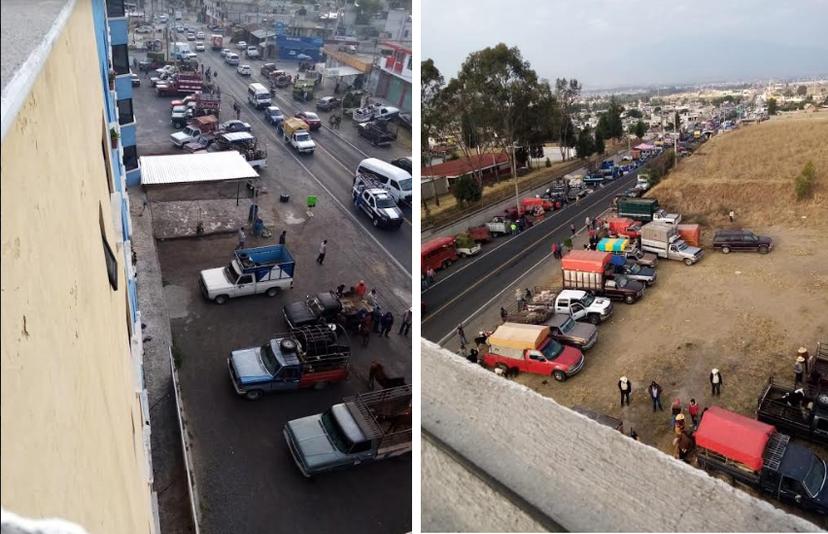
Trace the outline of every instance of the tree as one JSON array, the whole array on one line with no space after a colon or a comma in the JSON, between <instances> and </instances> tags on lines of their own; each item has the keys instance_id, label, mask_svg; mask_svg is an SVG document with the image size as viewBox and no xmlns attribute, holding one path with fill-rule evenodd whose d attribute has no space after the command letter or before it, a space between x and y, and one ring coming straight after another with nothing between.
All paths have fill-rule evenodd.
<instances>
[{"instance_id":1,"label":"tree","mask_svg":"<svg viewBox=\"0 0 828 534\"><path fill-rule=\"evenodd\" d=\"M592 135L589 128L584 128L579 134L577 140L576 151L578 159L585 159L594 153L595 151Z\"/></svg>"},{"instance_id":2,"label":"tree","mask_svg":"<svg viewBox=\"0 0 828 534\"><path fill-rule=\"evenodd\" d=\"M619 139L623 136L623 123L621 119L621 115L624 110L623 106L621 106L615 96L611 96L610 103L606 115L606 129L603 133L608 137L612 138Z\"/></svg>"},{"instance_id":3,"label":"tree","mask_svg":"<svg viewBox=\"0 0 828 534\"><path fill-rule=\"evenodd\" d=\"M595 153L600 154L604 154L605 150L605 145L603 137L600 131L596 130L594 136L594 149Z\"/></svg>"},{"instance_id":4,"label":"tree","mask_svg":"<svg viewBox=\"0 0 828 534\"><path fill-rule=\"evenodd\" d=\"M778 111L778 107L777 100L774 98L769 98L767 102L767 106L768 114L771 115L776 115Z\"/></svg>"},{"instance_id":5,"label":"tree","mask_svg":"<svg viewBox=\"0 0 828 534\"><path fill-rule=\"evenodd\" d=\"M629 117L636 118L640 119L643 118L643 112L638 109L634 108L627 110L627 114Z\"/></svg>"},{"instance_id":6,"label":"tree","mask_svg":"<svg viewBox=\"0 0 828 534\"><path fill-rule=\"evenodd\" d=\"M427 59L421 63L421 140L422 160L425 165L432 166L432 158L430 138L436 135L444 125L443 116L440 107L440 103L444 81L443 77L434 64L433 59ZM432 181L432 191L435 204L439 207L439 197ZM427 212L426 194L422 194L424 206Z\"/></svg>"},{"instance_id":7,"label":"tree","mask_svg":"<svg viewBox=\"0 0 828 534\"><path fill-rule=\"evenodd\" d=\"M574 103L580 94L582 87L580 83L575 79L567 80L564 78L556 79L556 95L561 118L559 138L562 159L566 160L566 146L571 146L564 142L569 141L575 136L574 127L572 123L572 118Z\"/></svg>"},{"instance_id":8,"label":"tree","mask_svg":"<svg viewBox=\"0 0 828 534\"><path fill-rule=\"evenodd\" d=\"M805 96L807 93L807 86L803 85L799 85L796 90L796 94L800 96Z\"/></svg>"},{"instance_id":9,"label":"tree","mask_svg":"<svg viewBox=\"0 0 828 534\"><path fill-rule=\"evenodd\" d=\"M633 127L633 133L639 138L643 138L647 131L647 128L643 121L639 120Z\"/></svg>"},{"instance_id":10,"label":"tree","mask_svg":"<svg viewBox=\"0 0 828 534\"><path fill-rule=\"evenodd\" d=\"M467 203L471 203L480 201L482 194L482 190L475 178L467 174L456 179L452 186L452 192L458 202L461 206Z\"/></svg>"},{"instance_id":11,"label":"tree","mask_svg":"<svg viewBox=\"0 0 828 534\"><path fill-rule=\"evenodd\" d=\"M804 167L800 175L795 178L795 191L797 200L802 200L809 197L813 194L813 188L815 180L815 167L812 161L808 161Z\"/></svg>"}]
</instances>

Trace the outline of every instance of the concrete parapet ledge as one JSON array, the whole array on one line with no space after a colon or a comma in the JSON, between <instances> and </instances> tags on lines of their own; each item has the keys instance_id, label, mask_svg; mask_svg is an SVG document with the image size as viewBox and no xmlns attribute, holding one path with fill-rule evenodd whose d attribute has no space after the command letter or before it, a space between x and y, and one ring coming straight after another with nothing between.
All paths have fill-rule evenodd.
<instances>
[{"instance_id":1,"label":"concrete parapet ledge","mask_svg":"<svg viewBox=\"0 0 828 534\"><path fill-rule=\"evenodd\" d=\"M542 513L553 523L568 531L743 532L812 532L821 530L816 525L779 509L648 446L593 421L521 385L500 377L423 339L422 344L422 430L496 482L478 493L484 496L501 484L511 495L500 493L499 498L528 503L527 517ZM503 529L503 517L497 517L499 506L446 508L445 502L459 502L456 491L477 491L477 485L429 484L424 480L422 502L422 525L436 531L461 531L471 525L480 530ZM434 472L435 454L423 454L422 469L424 477Z\"/></svg>"}]
</instances>

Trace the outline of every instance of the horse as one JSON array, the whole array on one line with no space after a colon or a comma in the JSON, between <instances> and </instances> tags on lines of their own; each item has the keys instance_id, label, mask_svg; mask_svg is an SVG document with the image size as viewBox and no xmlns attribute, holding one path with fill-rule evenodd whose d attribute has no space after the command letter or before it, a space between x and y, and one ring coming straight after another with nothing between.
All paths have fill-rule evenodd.
<instances>
[{"instance_id":1,"label":"horse","mask_svg":"<svg viewBox=\"0 0 828 534\"><path fill-rule=\"evenodd\" d=\"M374 361L369 368L368 387L373 390L375 382L379 384L382 389L401 386L405 385L405 381L404 377L388 377L385 372L382 364L378 362Z\"/></svg>"}]
</instances>

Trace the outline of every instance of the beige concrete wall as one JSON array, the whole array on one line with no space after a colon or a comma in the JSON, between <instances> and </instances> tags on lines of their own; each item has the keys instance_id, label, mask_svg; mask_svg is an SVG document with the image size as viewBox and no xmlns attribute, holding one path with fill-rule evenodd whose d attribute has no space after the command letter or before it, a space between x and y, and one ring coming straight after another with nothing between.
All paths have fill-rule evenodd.
<instances>
[{"instance_id":1,"label":"beige concrete wall","mask_svg":"<svg viewBox=\"0 0 828 534\"><path fill-rule=\"evenodd\" d=\"M2 455L2 507L27 517L58 516L77 523L94 533L150 533L153 524L143 445L140 404L135 392L130 351L122 246L117 245L101 143L105 135L101 88L90 2L80 0L2 144L2 351ZM119 289L111 291L106 271L98 213L102 212L108 240L119 262Z\"/></svg>"},{"instance_id":2,"label":"beige concrete wall","mask_svg":"<svg viewBox=\"0 0 828 534\"><path fill-rule=\"evenodd\" d=\"M422 341L422 427L437 440L569 532L818 532L817 526L785 512L707 474L564 407L515 382L500 377L427 341ZM462 502L479 495L494 501L474 485L433 484L424 480L423 485L431 490L422 494L422 525L432 531L462 530L471 526L482 531L506 529L500 506L478 507L446 507L445 502ZM422 469L424 475L435 472L434 458L424 454ZM458 491L469 492L463 499L454 494Z\"/></svg>"}]
</instances>

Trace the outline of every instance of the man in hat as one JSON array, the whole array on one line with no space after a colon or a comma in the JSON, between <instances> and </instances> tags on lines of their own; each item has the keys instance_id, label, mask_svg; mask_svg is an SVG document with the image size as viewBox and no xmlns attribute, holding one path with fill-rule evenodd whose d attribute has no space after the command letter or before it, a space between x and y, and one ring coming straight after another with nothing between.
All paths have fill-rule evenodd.
<instances>
[{"instance_id":1,"label":"man in hat","mask_svg":"<svg viewBox=\"0 0 828 534\"><path fill-rule=\"evenodd\" d=\"M684 431L686 426L686 419L684 413L680 413L675 416L675 420L674 429L676 433L680 433Z\"/></svg>"},{"instance_id":2,"label":"man in hat","mask_svg":"<svg viewBox=\"0 0 828 534\"><path fill-rule=\"evenodd\" d=\"M714 368L710 372L709 378L711 385L711 395L716 396L720 396L720 388L723 383L722 376L718 369Z\"/></svg>"},{"instance_id":3,"label":"man in hat","mask_svg":"<svg viewBox=\"0 0 828 534\"><path fill-rule=\"evenodd\" d=\"M626 400L626 405L629 406L630 402L630 396L632 389L632 385L626 376L622 376L619 380L618 385L621 397L621 406L623 407Z\"/></svg>"},{"instance_id":4,"label":"man in hat","mask_svg":"<svg viewBox=\"0 0 828 534\"><path fill-rule=\"evenodd\" d=\"M652 382L648 388L648 392L651 398L653 405L653 412L659 410L663 411L663 407L661 401L662 387L654 381L650 381Z\"/></svg>"},{"instance_id":5,"label":"man in hat","mask_svg":"<svg viewBox=\"0 0 828 534\"><path fill-rule=\"evenodd\" d=\"M797 352L797 356L804 358L804 364L803 364L806 374L810 369L810 357L808 351L805 347L800 347Z\"/></svg>"},{"instance_id":6,"label":"man in hat","mask_svg":"<svg viewBox=\"0 0 828 534\"><path fill-rule=\"evenodd\" d=\"M797 356L794 366L794 386L801 384L803 382L805 367L805 359L801 356Z\"/></svg>"}]
</instances>

